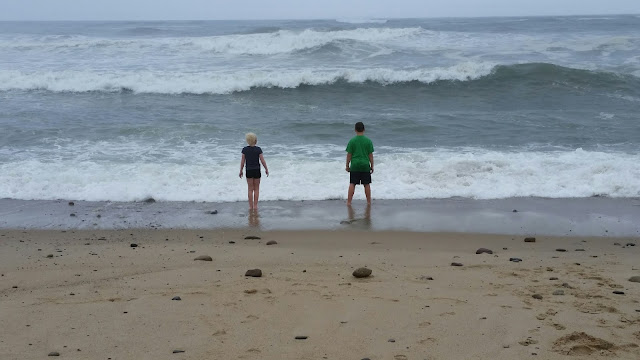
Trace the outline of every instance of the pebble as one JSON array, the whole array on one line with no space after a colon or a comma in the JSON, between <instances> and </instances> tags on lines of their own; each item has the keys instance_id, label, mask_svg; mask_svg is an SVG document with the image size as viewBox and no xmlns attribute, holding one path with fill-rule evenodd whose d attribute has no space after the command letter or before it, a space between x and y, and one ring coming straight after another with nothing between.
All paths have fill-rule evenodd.
<instances>
[{"instance_id":1,"label":"pebble","mask_svg":"<svg viewBox=\"0 0 640 360\"><path fill-rule=\"evenodd\" d=\"M72 201L71 201L69 202L68 203L69 206L73 206L76 204Z\"/></svg>"},{"instance_id":2,"label":"pebble","mask_svg":"<svg viewBox=\"0 0 640 360\"><path fill-rule=\"evenodd\" d=\"M237 242L233 241L230 241L227 243L231 244L235 244Z\"/></svg>"},{"instance_id":3,"label":"pebble","mask_svg":"<svg viewBox=\"0 0 640 360\"><path fill-rule=\"evenodd\" d=\"M508 248L506 247L501 248L504 250L508 250Z\"/></svg>"},{"instance_id":4,"label":"pebble","mask_svg":"<svg viewBox=\"0 0 640 360\"><path fill-rule=\"evenodd\" d=\"M76 214L75 213L71 213L70 216L71 217L76 217Z\"/></svg>"},{"instance_id":5,"label":"pebble","mask_svg":"<svg viewBox=\"0 0 640 360\"><path fill-rule=\"evenodd\" d=\"M300 335L301 336L295 336L295 339L298 340L305 340L309 337L308 336L304 336Z\"/></svg>"},{"instance_id":6,"label":"pebble","mask_svg":"<svg viewBox=\"0 0 640 360\"><path fill-rule=\"evenodd\" d=\"M195 258L194 257L194 261L212 261L212 257L207 255L201 255Z\"/></svg>"},{"instance_id":7,"label":"pebble","mask_svg":"<svg viewBox=\"0 0 640 360\"><path fill-rule=\"evenodd\" d=\"M626 294L622 291L613 291L613 294L622 295Z\"/></svg>"},{"instance_id":8,"label":"pebble","mask_svg":"<svg viewBox=\"0 0 640 360\"><path fill-rule=\"evenodd\" d=\"M373 270L363 267L356 269L352 274L354 277L359 278L365 278L370 276Z\"/></svg>"},{"instance_id":9,"label":"pebble","mask_svg":"<svg viewBox=\"0 0 640 360\"><path fill-rule=\"evenodd\" d=\"M185 353L185 351L183 350L173 350L174 355L176 353Z\"/></svg>"},{"instance_id":10,"label":"pebble","mask_svg":"<svg viewBox=\"0 0 640 360\"><path fill-rule=\"evenodd\" d=\"M45 257L49 258L53 258L55 256L53 254L49 254Z\"/></svg>"},{"instance_id":11,"label":"pebble","mask_svg":"<svg viewBox=\"0 0 640 360\"><path fill-rule=\"evenodd\" d=\"M536 238L534 237L528 237L524 239L524 242L536 242Z\"/></svg>"},{"instance_id":12,"label":"pebble","mask_svg":"<svg viewBox=\"0 0 640 360\"><path fill-rule=\"evenodd\" d=\"M631 247L636 246L636 244L634 243L627 243L626 246Z\"/></svg>"},{"instance_id":13,"label":"pebble","mask_svg":"<svg viewBox=\"0 0 640 360\"><path fill-rule=\"evenodd\" d=\"M265 244L268 245L274 245L278 244L277 241L273 240L269 241Z\"/></svg>"},{"instance_id":14,"label":"pebble","mask_svg":"<svg viewBox=\"0 0 640 360\"><path fill-rule=\"evenodd\" d=\"M634 276L628 279L630 280L628 281L633 282L640 283L640 276Z\"/></svg>"},{"instance_id":15,"label":"pebble","mask_svg":"<svg viewBox=\"0 0 640 360\"><path fill-rule=\"evenodd\" d=\"M549 278L549 280L558 280L558 278L556 277L553 277Z\"/></svg>"},{"instance_id":16,"label":"pebble","mask_svg":"<svg viewBox=\"0 0 640 360\"><path fill-rule=\"evenodd\" d=\"M134 248L138 247L138 244L133 243L129 245L131 246L130 247Z\"/></svg>"},{"instance_id":17,"label":"pebble","mask_svg":"<svg viewBox=\"0 0 640 360\"><path fill-rule=\"evenodd\" d=\"M422 276L418 279L425 281L426 280L430 280L428 281L434 280L434 278L430 276Z\"/></svg>"},{"instance_id":18,"label":"pebble","mask_svg":"<svg viewBox=\"0 0 640 360\"><path fill-rule=\"evenodd\" d=\"M245 236L244 239L247 240L260 240L261 238L262 237L254 236Z\"/></svg>"},{"instance_id":19,"label":"pebble","mask_svg":"<svg viewBox=\"0 0 640 360\"><path fill-rule=\"evenodd\" d=\"M509 261L514 262L520 262L523 260L519 258L510 258Z\"/></svg>"},{"instance_id":20,"label":"pebble","mask_svg":"<svg viewBox=\"0 0 640 360\"><path fill-rule=\"evenodd\" d=\"M538 294L534 294L533 296L532 294L532 298L536 299L541 300L543 299L542 295Z\"/></svg>"},{"instance_id":21,"label":"pebble","mask_svg":"<svg viewBox=\"0 0 640 360\"><path fill-rule=\"evenodd\" d=\"M397 342L394 340L396 339L389 339L388 342L393 343Z\"/></svg>"},{"instance_id":22,"label":"pebble","mask_svg":"<svg viewBox=\"0 0 640 360\"><path fill-rule=\"evenodd\" d=\"M559 296L560 295L564 295L564 290L555 290L553 293L553 295Z\"/></svg>"},{"instance_id":23,"label":"pebble","mask_svg":"<svg viewBox=\"0 0 640 360\"><path fill-rule=\"evenodd\" d=\"M51 352L47 355L50 356L60 356L59 352Z\"/></svg>"},{"instance_id":24,"label":"pebble","mask_svg":"<svg viewBox=\"0 0 640 360\"><path fill-rule=\"evenodd\" d=\"M476 254L485 254L483 253L489 254L493 254L493 251L489 249L485 248L479 248L476 252Z\"/></svg>"},{"instance_id":25,"label":"pebble","mask_svg":"<svg viewBox=\"0 0 640 360\"><path fill-rule=\"evenodd\" d=\"M176 296L174 297L170 300L179 301L181 300L181 297L180 296Z\"/></svg>"},{"instance_id":26,"label":"pebble","mask_svg":"<svg viewBox=\"0 0 640 360\"><path fill-rule=\"evenodd\" d=\"M464 265L463 264L458 262L453 262L452 261L451 266L455 266L459 267Z\"/></svg>"},{"instance_id":27,"label":"pebble","mask_svg":"<svg viewBox=\"0 0 640 360\"><path fill-rule=\"evenodd\" d=\"M251 269L246 271L245 276L254 277L261 277L262 275L262 271L259 269Z\"/></svg>"},{"instance_id":28,"label":"pebble","mask_svg":"<svg viewBox=\"0 0 640 360\"><path fill-rule=\"evenodd\" d=\"M515 208L512 212L516 213L517 212L519 211L516 209Z\"/></svg>"},{"instance_id":29,"label":"pebble","mask_svg":"<svg viewBox=\"0 0 640 360\"><path fill-rule=\"evenodd\" d=\"M558 252L564 252L568 251L565 249L559 248L555 250Z\"/></svg>"},{"instance_id":30,"label":"pebble","mask_svg":"<svg viewBox=\"0 0 640 360\"><path fill-rule=\"evenodd\" d=\"M149 197L145 199L144 198L143 202L148 203L154 203L157 201L154 198L150 197Z\"/></svg>"},{"instance_id":31,"label":"pebble","mask_svg":"<svg viewBox=\"0 0 640 360\"><path fill-rule=\"evenodd\" d=\"M204 213L212 215L218 214L218 211L217 210L213 210L211 211L207 211Z\"/></svg>"}]
</instances>

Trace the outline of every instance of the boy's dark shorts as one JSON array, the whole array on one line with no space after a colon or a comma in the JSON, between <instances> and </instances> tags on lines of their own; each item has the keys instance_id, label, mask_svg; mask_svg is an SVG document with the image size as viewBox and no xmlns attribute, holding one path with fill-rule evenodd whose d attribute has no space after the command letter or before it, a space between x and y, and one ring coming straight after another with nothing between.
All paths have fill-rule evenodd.
<instances>
[{"instance_id":1,"label":"boy's dark shorts","mask_svg":"<svg viewBox=\"0 0 640 360\"><path fill-rule=\"evenodd\" d=\"M261 178L261 173L260 169L247 169L246 172L246 178Z\"/></svg>"},{"instance_id":2,"label":"boy's dark shorts","mask_svg":"<svg viewBox=\"0 0 640 360\"><path fill-rule=\"evenodd\" d=\"M371 183L371 173L369 172L352 172L354 171L350 172L350 183L353 184L357 184L355 185L361 184L366 185Z\"/></svg>"}]
</instances>

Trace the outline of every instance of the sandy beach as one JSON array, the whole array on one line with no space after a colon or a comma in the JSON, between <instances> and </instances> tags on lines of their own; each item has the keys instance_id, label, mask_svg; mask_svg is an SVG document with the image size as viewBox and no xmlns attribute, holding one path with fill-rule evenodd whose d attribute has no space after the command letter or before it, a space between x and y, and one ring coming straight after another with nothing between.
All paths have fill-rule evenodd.
<instances>
[{"instance_id":1,"label":"sandy beach","mask_svg":"<svg viewBox=\"0 0 640 360\"><path fill-rule=\"evenodd\" d=\"M311 231L265 231L249 228L202 230L0 230L0 323L0 359L41 359L54 352L64 359L507 359L543 359L640 358L640 284L628 280L640 274L638 238L570 237L536 236L535 242L525 242L523 236L477 234L331 230ZM358 279L351 273L360 266L372 269L371 277ZM262 270L262 277L245 277L247 269ZM491 249L493 254L475 254L479 248ZM210 256L212 261L193 260L200 255Z\"/></svg>"}]
</instances>

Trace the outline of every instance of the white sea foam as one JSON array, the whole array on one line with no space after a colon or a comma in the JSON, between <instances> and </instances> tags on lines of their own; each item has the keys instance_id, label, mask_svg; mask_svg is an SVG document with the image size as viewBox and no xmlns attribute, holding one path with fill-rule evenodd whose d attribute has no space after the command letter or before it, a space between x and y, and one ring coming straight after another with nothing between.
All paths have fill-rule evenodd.
<instances>
[{"instance_id":1,"label":"white sea foam","mask_svg":"<svg viewBox=\"0 0 640 360\"><path fill-rule=\"evenodd\" d=\"M415 81L429 83L440 80L473 80L490 74L495 65L490 63L475 63L467 62L448 67L442 67L398 70L386 68L352 69L244 70L232 72L210 72L191 73L187 72L111 71L107 72L87 71L65 71L29 72L0 70L0 91L17 90L46 90L56 92L79 92L98 91L113 92L125 89L138 93L151 93L174 94L186 93L197 94L224 94L258 88L295 88L302 85L319 85L332 84L338 81L345 81L349 83L363 83L369 81L386 85L390 84Z\"/></svg>"},{"instance_id":2,"label":"white sea foam","mask_svg":"<svg viewBox=\"0 0 640 360\"><path fill-rule=\"evenodd\" d=\"M588 197L596 195L615 197L640 197L640 154L632 154L578 150L545 152L538 151L504 152L474 149L424 150L380 148L377 155L373 186L374 197L380 199L410 199L463 197L483 199L536 196L553 198L566 197ZM237 151L230 149L221 152L218 147L197 150L198 144L177 150L163 161L130 161L97 159L94 155L53 156L49 159L41 161L26 157L0 165L0 198L31 199L67 199L127 201L141 200L149 196L166 201L241 201L245 199L246 183L238 177ZM261 198L265 200L312 200L344 198L348 177L342 167L344 158L335 151L338 147L306 147L307 153L302 153L295 150L269 152L269 147L265 148L271 176L262 180Z\"/></svg>"},{"instance_id":3,"label":"white sea foam","mask_svg":"<svg viewBox=\"0 0 640 360\"><path fill-rule=\"evenodd\" d=\"M363 24L370 23L379 24L383 24L387 23L388 20L384 19L374 19L354 18L350 19L346 18L344 19L336 19L336 22L354 24Z\"/></svg>"}]
</instances>

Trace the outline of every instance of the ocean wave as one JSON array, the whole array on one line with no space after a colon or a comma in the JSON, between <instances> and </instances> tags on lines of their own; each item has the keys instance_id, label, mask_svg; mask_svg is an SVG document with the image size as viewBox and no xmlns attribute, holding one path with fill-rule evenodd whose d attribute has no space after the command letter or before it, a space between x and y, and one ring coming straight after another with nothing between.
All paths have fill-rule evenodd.
<instances>
[{"instance_id":1,"label":"ocean wave","mask_svg":"<svg viewBox=\"0 0 640 360\"><path fill-rule=\"evenodd\" d=\"M140 71L136 72L118 71L103 72L89 71L66 71L28 72L0 70L0 91L25 90L42 90L56 92L114 92L129 91L135 93L176 94L226 94L264 88L293 89L302 86L349 86L365 84L385 86L394 85L433 84L439 82L461 82L476 81L481 82L480 86L510 86L515 83L526 84L530 83L539 86L553 86L557 85L598 88L602 90L614 90L623 87L632 89L640 86L640 79L634 75L563 67L554 64L536 63L505 65L497 65L485 62L465 62L449 67L406 69L374 68L355 69L245 70L230 72L160 72ZM634 95L623 94L619 95L631 100Z\"/></svg>"},{"instance_id":2,"label":"ocean wave","mask_svg":"<svg viewBox=\"0 0 640 360\"><path fill-rule=\"evenodd\" d=\"M336 19L335 21L340 23L359 24L364 24L368 23L377 24L383 24L387 23L388 19L364 19L354 18L350 19L347 18L343 19Z\"/></svg>"},{"instance_id":3,"label":"ocean wave","mask_svg":"<svg viewBox=\"0 0 640 360\"><path fill-rule=\"evenodd\" d=\"M37 39L9 39L0 41L0 49L40 49L58 51L65 49L75 51L99 48L111 48L132 50L150 48L183 50L188 49L235 55L272 55L290 53L322 46L335 41L350 40L368 43L388 42L406 39L430 32L419 27L405 28L360 28L349 30L321 31L310 29L299 31L287 30L267 31L255 33L196 37L178 37L119 39L98 38L83 36L49 36Z\"/></svg>"},{"instance_id":4,"label":"ocean wave","mask_svg":"<svg viewBox=\"0 0 640 360\"><path fill-rule=\"evenodd\" d=\"M44 90L56 92L108 92L131 91L137 93L181 94L226 94L234 92L246 91L256 88L295 88L305 85L329 85L341 82L356 84L371 82L383 85L410 82L430 83L442 80L466 81L480 78L491 73L495 65L487 63L463 63L447 68L437 68L398 70L383 68L366 69L292 70L246 70L229 73L215 72L187 73L163 72L112 72L104 73L81 71L38 72L0 71L0 91L19 90Z\"/></svg>"},{"instance_id":5,"label":"ocean wave","mask_svg":"<svg viewBox=\"0 0 640 360\"><path fill-rule=\"evenodd\" d=\"M506 152L481 149L397 149L393 152L378 150L373 186L375 199L415 199L460 197L482 199L494 199L516 197L576 198L598 196L621 197L640 197L640 154L576 150L543 152L539 151ZM188 161L176 162L110 161L92 159L85 154L76 154L77 158L58 158L54 160L23 159L0 164L0 198L32 200L71 199L98 201L138 201L150 196L162 201L244 201L246 193L246 183L237 177L237 150L221 157L216 148L208 151L181 154L177 157ZM265 200L319 200L344 198L347 177L342 167L343 157L334 157L320 156L315 155L313 147L305 146L311 153L270 155L266 147L271 177L263 179L261 198ZM300 173L316 174L304 182L297 181Z\"/></svg>"}]
</instances>

